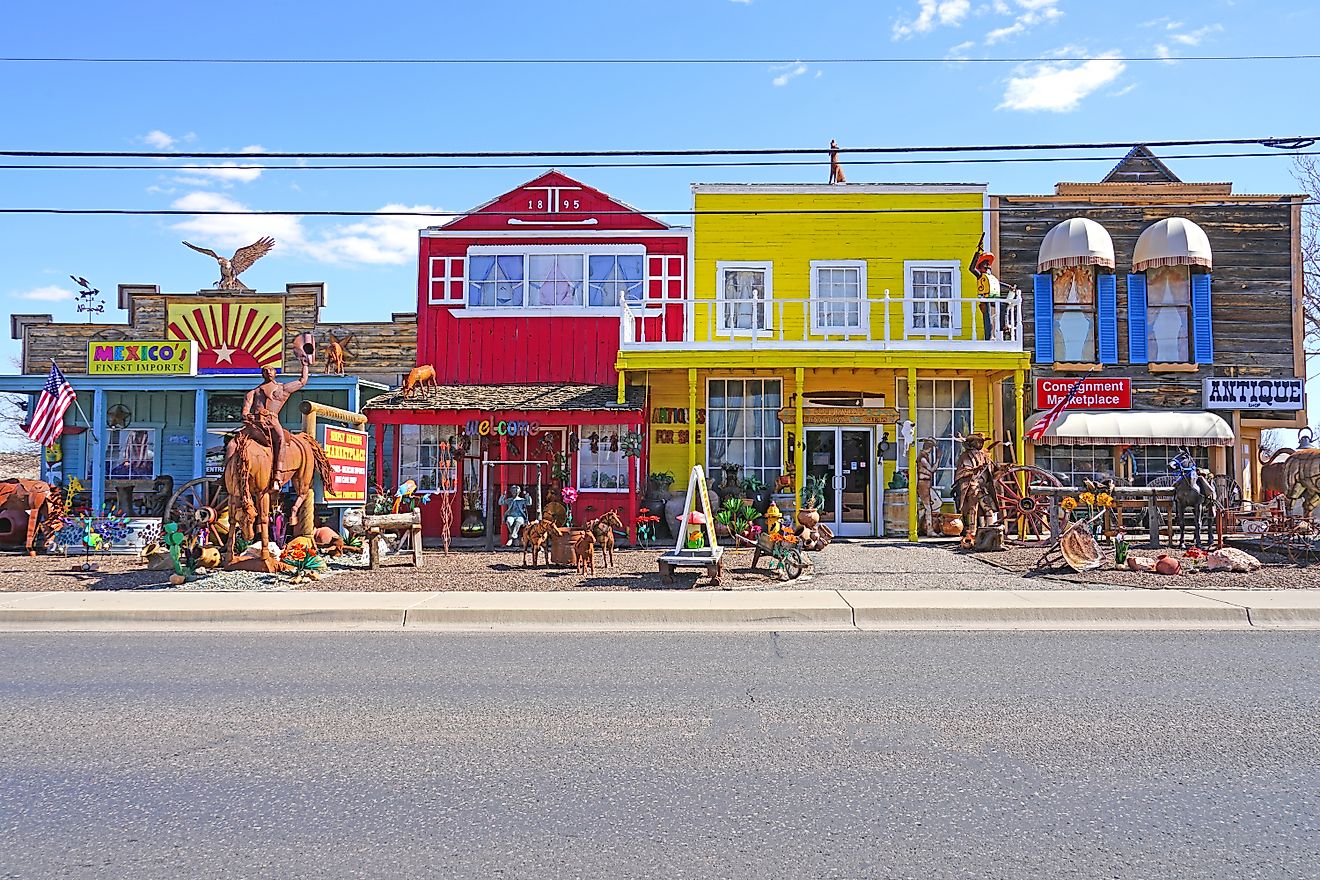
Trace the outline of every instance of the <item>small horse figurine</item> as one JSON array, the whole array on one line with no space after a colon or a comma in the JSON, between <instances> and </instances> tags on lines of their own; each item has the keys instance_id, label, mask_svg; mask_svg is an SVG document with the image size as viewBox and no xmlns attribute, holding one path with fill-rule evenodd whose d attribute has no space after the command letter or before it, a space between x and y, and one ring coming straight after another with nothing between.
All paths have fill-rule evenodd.
<instances>
[{"instance_id":1,"label":"small horse figurine","mask_svg":"<svg viewBox=\"0 0 1320 880\"><path fill-rule=\"evenodd\" d=\"M1176 474L1178 478L1174 485L1174 516L1179 525L1179 543L1185 546L1185 513L1190 506L1194 516L1194 546L1201 546L1201 525L1204 511L1209 513L1208 538L1213 541L1215 534L1216 493L1209 472L1199 467L1195 460L1186 449L1182 449L1168 464L1168 469Z\"/></svg>"},{"instance_id":2,"label":"small horse figurine","mask_svg":"<svg viewBox=\"0 0 1320 880\"><path fill-rule=\"evenodd\" d=\"M602 554L602 561L605 568L610 568L614 565L615 530L624 531L624 526L619 515L619 511L617 509L608 511L600 517L589 521L584 525L585 529L592 534L595 542L600 545Z\"/></svg>"},{"instance_id":3,"label":"small horse figurine","mask_svg":"<svg viewBox=\"0 0 1320 880\"><path fill-rule=\"evenodd\" d=\"M544 552L545 561L549 562L550 551L546 546L547 542L556 531L556 524L550 518L544 518L534 523L523 527L520 534L523 551L523 566L527 567L527 554L530 549L532 558L532 567L538 567L538 555Z\"/></svg>"},{"instance_id":4,"label":"small horse figurine","mask_svg":"<svg viewBox=\"0 0 1320 880\"><path fill-rule=\"evenodd\" d=\"M596 541L591 529L585 529L575 541L573 549L578 573L583 576L589 571L591 575L595 576L594 550Z\"/></svg>"}]
</instances>

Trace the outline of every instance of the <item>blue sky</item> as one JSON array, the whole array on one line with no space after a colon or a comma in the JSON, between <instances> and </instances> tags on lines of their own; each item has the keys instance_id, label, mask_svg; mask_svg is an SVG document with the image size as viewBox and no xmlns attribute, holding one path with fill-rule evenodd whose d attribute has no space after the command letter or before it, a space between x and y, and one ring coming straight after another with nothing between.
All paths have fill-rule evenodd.
<instances>
[{"instance_id":1,"label":"blue sky","mask_svg":"<svg viewBox=\"0 0 1320 880\"><path fill-rule=\"evenodd\" d=\"M200 150L507 150L820 146L834 137L844 146L1142 140L1313 134L1320 122L1310 113L1320 62L1135 62L1099 61L1024 65L848 65L441 67L0 64L0 103L8 148ZM1075 0L906 0L898 3L765 0L676 0L667 4L624 2L353 3L329 0L315 5L234 2L204 7L170 2L13 4L0 34L0 54L208 57L835 57L901 55L945 58L1283 53L1313 51L1320 9L1312 2L1098 3ZM244 278L259 289L279 289L287 281L327 280L333 320L373 319L415 305L415 221L379 219L2 217L0 221L0 295L10 312L53 312L57 320L75 318L68 274L83 275L110 294L119 282L158 283L166 290L196 290L215 281L214 265L178 244L183 238L221 250L271 234L281 243ZM537 169L445 171L273 171L159 168L143 171L0 171L0 206L171 208L243 206L262 209L465 210L536 175ZM644 210L685 209L692 180L824 180L824 168L591 169L567 171ZM1098 180L1112 162L848 168L848 181L945 180L988 182L996 192L1046 192L1059 180ZM1240 192L1292 192L1291 165L1286 158L1169 161L1186 180L1232 180ZM5 333L0 357L18 353Z\"/></svg>"}]
</instances>

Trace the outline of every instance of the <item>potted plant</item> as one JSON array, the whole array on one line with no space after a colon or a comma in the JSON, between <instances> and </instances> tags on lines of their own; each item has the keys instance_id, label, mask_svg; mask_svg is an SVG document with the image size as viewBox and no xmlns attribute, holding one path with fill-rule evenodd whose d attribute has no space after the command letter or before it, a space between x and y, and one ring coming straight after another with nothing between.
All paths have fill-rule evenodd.
<instances>
[{"instance_id":1,"label":"potted plant","mask_svg":"<svg viewBox=\"0 0 1320 880\"><path fill-rule=\"evenodd\" d=\"M720 509L715 515L717 534L729 537L744 534L756 517L757 513L749 501L739 498L726 498Z\"/></svg>"},{"instance_id":2,"label":"potted plant","mask_svg":"<svg viewBox=\"0 0 1320 880\"><path fill-rule=\"evenodd\" d=\"M825 504L825 497L824 493L828 474L818 477L810 475L805 478L801 496L802 505L797 514L796 518L798 523L808 528L815 528L819 523L820 519L819 508Z\"/></svg>"},{"instance_id":3,"label":"potted plant","mask_svg":"<svg viewBox=\"0 0 1320 880\"><path fill-rule=\"evenodd\" d=\"M748 500L758 513L763 514L770 504L770 493L765 483L754 475L741 480L740 487L744 498Z\"/></svg>"}]
</instances>

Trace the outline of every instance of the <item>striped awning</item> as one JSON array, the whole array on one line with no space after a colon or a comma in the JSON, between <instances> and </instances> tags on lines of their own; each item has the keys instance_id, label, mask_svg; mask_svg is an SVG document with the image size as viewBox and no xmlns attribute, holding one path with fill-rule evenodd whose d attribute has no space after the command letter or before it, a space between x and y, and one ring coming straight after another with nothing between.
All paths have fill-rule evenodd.
<instances>
[{"instance_id":1,"label":"striped awning","mask_svg":"<svg viewBox=\"0 0 1320 880\"><path fill-rule=\"evenodd\" d=\"M1202 411L1079 411L1067 412L1054 423L1036 443L1044 445L1154 445L1226 446L1234 444L1232 429L1224 419L1213 413ZM1026 429L1030 428L1046 414L1041 411L1026 421Z\"/></svg>"},{"instance_id":2,"label":"striped awning","mask_svg":"<svg viewBox=\"0 0 1320 880\"><path fill-rule=\"evenodd\" d=\"M1139 272L1158 266L1181 265L1199 266L1212 269L1212 251L1206 234L1197 224L1184 218L1174 217L1159 221L1142 232L1135 246L1133 254L1133 272Z\"/></svg>"},{"instance_id":3,"label":"striped awning","mask_svg":"<svg viewBox=\"0 0 1320 880\"><path fill-rule=\"evenodd\" d=\"M1045 272L1051 269L1085 265L1096 265L1114 269L1116 264L1113 244L1110 235L1099 223L1085 218L1071 218L1056 225L1048 231L1042 241L1038 256L1038 272Z\"/></svg>"}]
</instances>

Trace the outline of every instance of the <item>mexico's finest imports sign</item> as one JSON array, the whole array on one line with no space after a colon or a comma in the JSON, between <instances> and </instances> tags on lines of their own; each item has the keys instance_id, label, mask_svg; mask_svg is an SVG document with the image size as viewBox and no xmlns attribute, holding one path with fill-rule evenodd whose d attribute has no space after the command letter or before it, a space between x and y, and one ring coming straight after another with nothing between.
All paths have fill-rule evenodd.
<instances>
[{"instance_id":1,"label":"mexico's finest imports sign","mask_svg":"<svg viewBox=\"0 0 1320 880\"><path fill-rule=\"evenodd\" d=\"M88 343L88 373L92 375L194 375L196 371L196 346L190 341L182 340L164 341L122 341L106 342L92 341Z\"/></svg>"},{"instance_id":2,"label":"mexico's finest imports sign","mask_svg":"<svg viewBox=\"0 0 1320 880\"><path fill-rule=\"evenodd\" d=\"M1083 378L1081 387L1067 406L1067 410L1118 410L1131 408L1131 378ZM1037 378L1035 385L1035 410L1047 410L1066 397L1078 379L1066 378Z\"/></svg>"},{"instance_id":3,"label":"mexico's finest imports sign","mask_svg":"<svg viewBox=\"0 0 1320 880\"><path fill-rule=\"evenodd\" d=\"M322 429L322 445L332 473L330 484L324 487L324 503L332 505L360 505L365 503L367 495L367 432L324 425Z\"/></svg>"},{"instance_id":4,"label":"mexico's finest imports sign","mask_svg":"<svg viewBox=\"0 0 1320 880\"><path fill-rule=\"evenodd\" d=\"M1203 379L1203 404L1206 409L1217 410L1270 410L1297 411L1304 407L1304 380L1299 378L1273 379L1245 379L1225 377Z\"/></svg>"}]
</instances>

